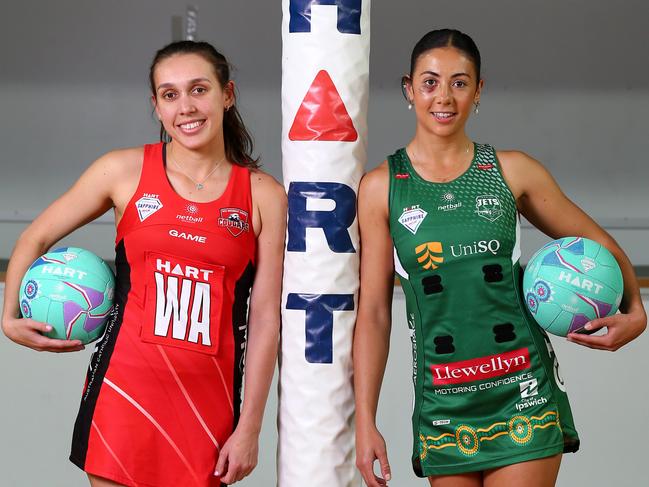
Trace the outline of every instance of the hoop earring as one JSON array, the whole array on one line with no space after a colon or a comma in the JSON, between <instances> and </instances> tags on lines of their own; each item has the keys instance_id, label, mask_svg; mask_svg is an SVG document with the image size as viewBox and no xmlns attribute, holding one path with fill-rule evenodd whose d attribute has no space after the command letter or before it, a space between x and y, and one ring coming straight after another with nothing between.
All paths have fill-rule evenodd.
<instances>
[{"instance_id":1,"label":"hoop earring","mask_svg":"<svg viewBox=\"0 0 649 487\"><path fill-rule=\"evenodd\" d=\"M401 87L402 95L404 98L408 103L408 110L411 110L413 105L413 100L411 100L408 96L407 90L409 78L410 77L406 75L402 77L401 82Z\"/></svg>"},{"instance_id":2,"label":"hoop earring","mask_svg":"<svg viewBox=\"0 0 649 487\"><path fill-rule=\"evenodd\" d=\"M479 108L480 102L478 101L474 103L474 113L477 115L479 112Z\"/></svg>"}]
</instances>

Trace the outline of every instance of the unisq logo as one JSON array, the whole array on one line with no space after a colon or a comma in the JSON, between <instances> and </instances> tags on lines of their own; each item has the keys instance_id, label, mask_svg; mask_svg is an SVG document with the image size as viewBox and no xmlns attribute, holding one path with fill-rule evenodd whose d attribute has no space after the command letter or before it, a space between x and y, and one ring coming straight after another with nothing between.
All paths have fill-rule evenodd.
<instances>
[{"instance_id":1,"label":"unisq logo","mask_svg":"<svg viewBox=\"0 0 649 487\"><path fill-rule=\"evenodd\" d=\"M494 255L496 255L502 244L496 239L493 239L488 241L484 240L479 241L475 241L471 244L465 245L461 244L453 245L450 247L452 255L455 257L459 257L488 252Z\"/></svg>"}]
</instances>

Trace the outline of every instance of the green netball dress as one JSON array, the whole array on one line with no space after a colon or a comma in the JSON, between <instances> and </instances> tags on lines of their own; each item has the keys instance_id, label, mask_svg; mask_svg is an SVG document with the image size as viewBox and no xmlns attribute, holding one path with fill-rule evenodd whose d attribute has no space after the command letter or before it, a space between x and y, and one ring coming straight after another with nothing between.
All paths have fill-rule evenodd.
<instances>
[{"instance_id":1,"label":"green netball dress","mask_svg":"<svg viewBox=\"0 0 649 487\"><path fill-rule=\"evenodd\" d=\"M418 476L445 475L482 470L577 450L579 441L556 358L548 338L526 310L520 290L520 230L515 200L503 178L494 148L475 143L475 155L468 170L450 183L425 182L414 170L403 148L388 158L390 173L390 229L395 248L395 265L406 299L407 319L412 341L415 400L413 415L413 468Z\"/></svg>"}]
</instances>

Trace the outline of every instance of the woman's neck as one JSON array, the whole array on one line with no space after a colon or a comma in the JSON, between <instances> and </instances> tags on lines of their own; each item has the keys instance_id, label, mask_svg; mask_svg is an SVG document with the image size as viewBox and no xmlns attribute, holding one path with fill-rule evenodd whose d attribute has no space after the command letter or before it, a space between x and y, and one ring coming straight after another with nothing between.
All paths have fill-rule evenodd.
<instances>
[{"instance_id":1,"label":"woman's neck","mask_svg":"<svg viewBox=\"0 0 649 487\"><path fill-rule=\"evenodd\" d=\"M417 164L430 164L447 167L464 163L462 155L470 152L471 144L471 140L463 131L453 135L442 137L429 134L423 134L418 131L410 142L407 148L410 153L415 156Z\"/></svg>"},{"instance_id":2,"label":"woman's neck","mask_svg":"<svg viewBox=\"0 0 649 487\"><path fill-rule=\"evenodd\" d=\"M187 148L174 140L167 145L167 151L176 161L182 161L183 165L191 167L209 166L213 166L216 161L223 161L225 158L225 150L223 140L216 140L209 144L196 149Z\"/></svg>"}]
</instances>

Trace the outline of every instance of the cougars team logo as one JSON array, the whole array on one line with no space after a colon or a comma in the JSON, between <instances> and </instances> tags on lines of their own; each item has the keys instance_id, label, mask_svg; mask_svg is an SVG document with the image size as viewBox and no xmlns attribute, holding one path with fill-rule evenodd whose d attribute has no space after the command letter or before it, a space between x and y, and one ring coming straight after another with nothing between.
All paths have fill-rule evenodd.
<instances>
[{"instance_id":1,"label":"cougars team logo","mask_svg":"<svg viewBox=\"0 0 649 487\"><path fill-rule=\"evenodd\" d=\"M249 231L248 214L247 212L237 208L222 208L220 211L220 217L218 220L218 225L227 229L234 237L238 237L241 233Z\"/></svg>"}]
</instances>

